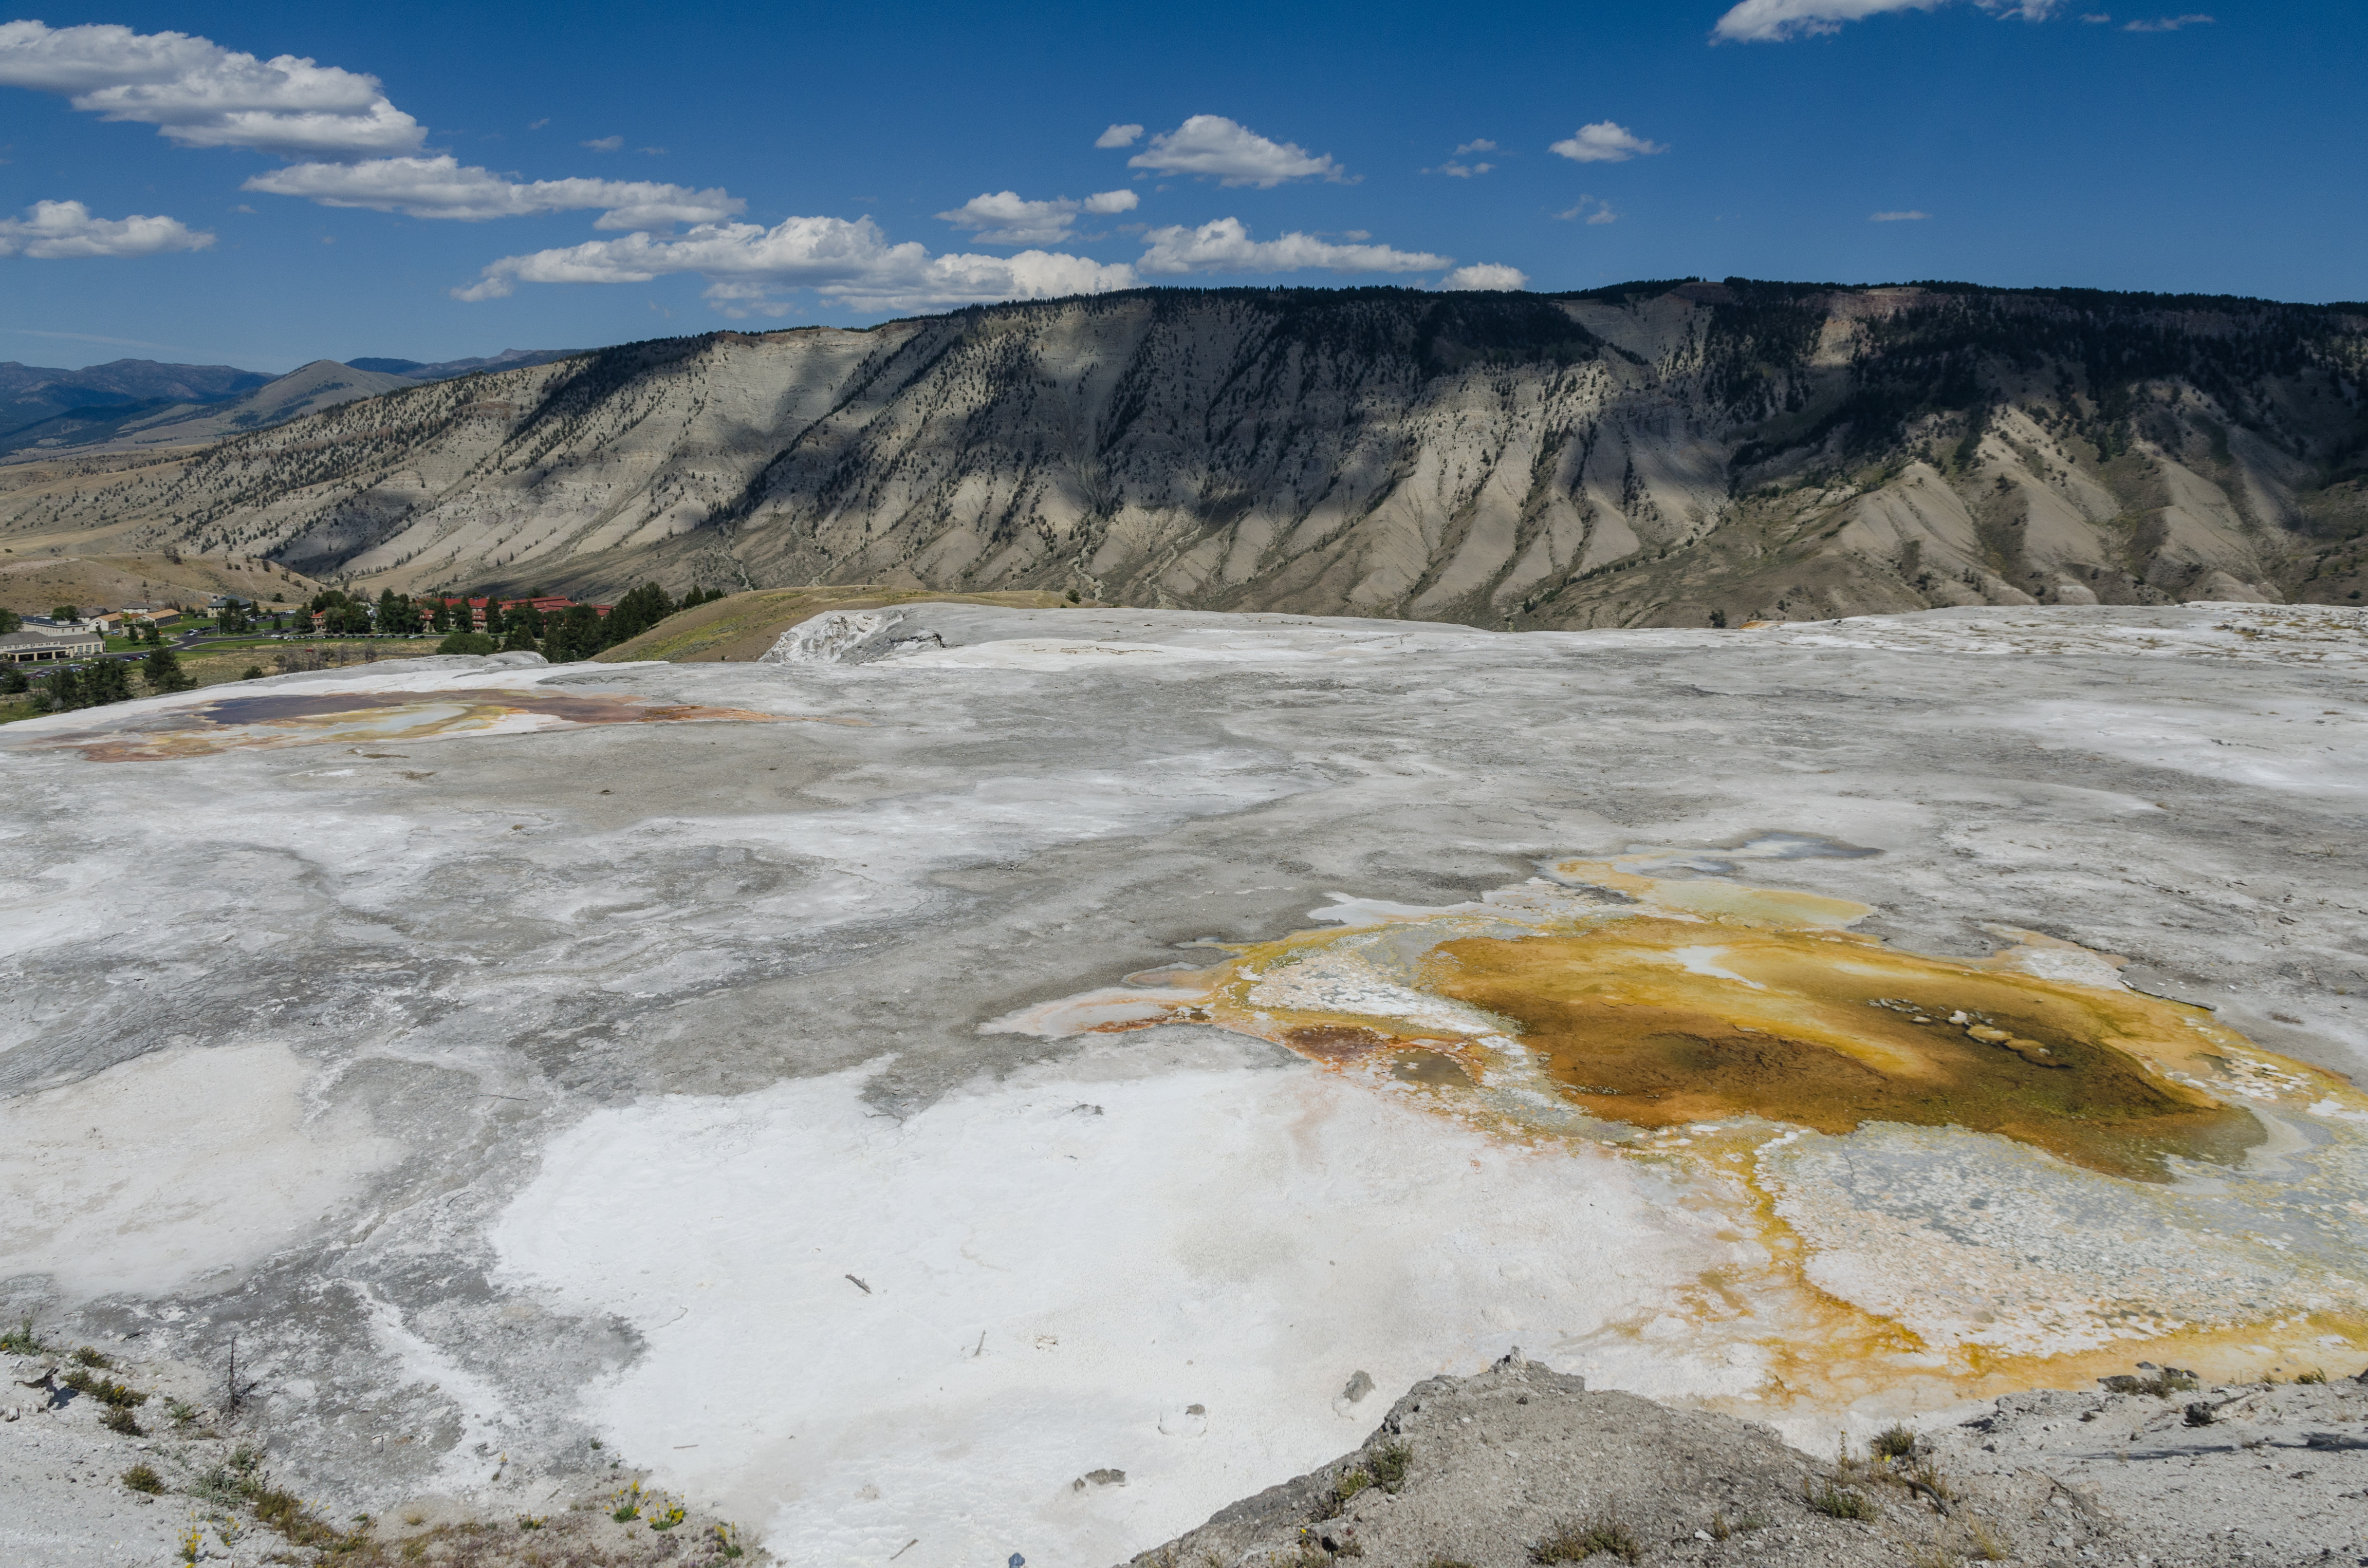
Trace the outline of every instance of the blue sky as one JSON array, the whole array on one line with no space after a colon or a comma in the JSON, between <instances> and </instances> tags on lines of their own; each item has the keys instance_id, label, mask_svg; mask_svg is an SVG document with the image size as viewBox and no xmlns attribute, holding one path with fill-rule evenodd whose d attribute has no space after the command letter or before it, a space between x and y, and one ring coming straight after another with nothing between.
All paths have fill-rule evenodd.
<instances>
[{"instance_id":1,"label":"blue sky","mask_svg":"<svg viewBox=\"0 0 2368 1568\"><path fill-rule=\"evenodd\" d=\"M2121 7L2123 0L1659 0L1656 4L1087 6L247 4L51 5L0 17L0 358L73 366L124 356L286 369L318 357L450 358L518 347L580 347L723 327L863 323L970 301L1156 283L1589 287L1624 279L1691 275L1852 281L1925 279L2243 293L2301 301L2368 298L2368 6L2351 3Z\"/></svg>"}]
</instances>

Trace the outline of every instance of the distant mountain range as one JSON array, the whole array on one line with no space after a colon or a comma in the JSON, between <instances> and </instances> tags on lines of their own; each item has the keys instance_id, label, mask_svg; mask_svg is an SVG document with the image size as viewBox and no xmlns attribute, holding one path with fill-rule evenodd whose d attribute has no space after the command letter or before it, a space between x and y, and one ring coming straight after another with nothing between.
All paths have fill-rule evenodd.
<instances>
[{"instance_id":1,"label":"distant mountain range","mask_svg":"<svg viewBox=\"0 0 2368 1568\"><path fill-rule=\"evenodd\" d=\"M481 371L549 363L577 351L507 349L495 357L429 363L400 359L318 360L279 377L222 366L188 366L127 358L78 370L0 363L0 454L131 450L204 445L244 431L263 428L355 399Z\"/></svg>"},{"instance_id":2,"label":"distant mountain range","mask_svg":"<svg viewBox=\"0 0 2368 1568\"><path fill-rule=\"evenodd\" d=\"M378 358L353 358L344 362L354 369L400 376L417 381L438 381L486 370L517 369L547 363L584 352L580 350L525 350L511 348L489 358L473 358L430 363L404 359Z\"/></svg>"},{"instance_id":3,"label":"distant mountain range","mask_svg":"<svg viewBox=\"0 0 2368 1568\"><path fill-rule=\"evenodd\" d=\"M1974 604L2303 597L2356 604L2368 586L2368 306L1931 284L1875 288L1684 279L1556 295L1362 290L1162 290L973 309L852 331L820 328L651 341L349 401L165 464L24 476L0 496L0 538L264 555L363 587L615 592L647 576L677 588L861 583L962 590L1050 588L1119 602L1455 619L1489 627L1686 624Z\"/></svg>"}]
</instances>

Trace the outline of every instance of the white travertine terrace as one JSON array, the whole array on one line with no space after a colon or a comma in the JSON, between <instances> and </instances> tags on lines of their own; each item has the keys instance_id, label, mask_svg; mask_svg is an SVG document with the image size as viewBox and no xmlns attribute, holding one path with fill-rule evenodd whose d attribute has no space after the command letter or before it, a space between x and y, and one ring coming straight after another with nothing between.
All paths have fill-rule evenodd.
<instances>
[{"instance_id":1,"label":"white travertine terrace","mask_svg":"<svg viewBox=\"0 0 2368 1568\"><path fill-rule=\"evenodd\" d=\"M207 1368L236 1331L281 1462L345 1512L434 1491L498 1512L590 1462L587 1442L746 1522L791 1560L941 1568L1019 1551L1042 1568L1112 1562L1350 1445L1407 1381L1522 1348L1600 1385L1724 1403L1813 1439L1964 1396L1970 1351L2047 1358L2207 1337L2231 1372L2359 1358L2368 1119L2327 1078L2368 1058L2368 907L2354 858L2368 753L2367 616L2260 606L1981 611L1745 631L1501 635L1447 626L1135 611L1012 611L920 604L816 642L821 663L547 667L516 655L326 672L20 722L0 732L0 1173L9 1185L0 1308ZM1324 1066L1191 1014L1199 971L1295 931L1348 931L1257 977L1255 1005L1405 1017L1411 1034L1492 1024L1411 983L1403 960L1428 923L1536 932L1590 907L1551 868L1622 855L1651 873L1734 878L1872 907L1866 927L1909 952L1987 955L2011 941L2032 972L2196 1000L2260 1049L2230 1069L2273 1131L2245 1166L2137 1184L1963 1129L1873 1126L1839 1137L1725 1122L1635 1137L1578 1119L1511 1068L1466 1104L1383 1071ZM237 710L251 698L407 695L395 708ZM1800 1250L1749 1208L1745 1159ZM1850 1376L1780 1382L1813 1350ZM543 699L600 698L597 722ZM1855 1313L1812 1307L1803 1275ZM1362 1370L1385 1398L1342 1397Z\"/></svg>"}]
</instances>

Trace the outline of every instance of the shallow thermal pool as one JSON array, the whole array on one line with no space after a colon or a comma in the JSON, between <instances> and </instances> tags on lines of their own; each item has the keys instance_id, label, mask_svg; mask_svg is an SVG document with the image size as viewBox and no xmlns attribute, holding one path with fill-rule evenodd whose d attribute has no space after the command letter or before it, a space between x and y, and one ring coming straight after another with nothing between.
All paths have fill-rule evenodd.
<instances>
[{"instance_id":1,"label":"shallow thermal pool","mask_svg":"<svg viewBox=\"0 0 2368 1568\"><path fill-rule=\"evenodd\" d=\"M2002 949L1983 959L1916 955L1851 931L1864 906L1738 881L1748 864L1844 850L1797 835L1771 835L1725 852L1641 851L1613 860L1558 862L1527 884L1443 910L1342 902L1318 914L1338 926L1246 947L1209 968L1133 976L1144 996L1133 1010L1107 991L1076 999L1078 1024L1109 1032L1178 1017L1269 1039L1381 1094L1408 1095L1433 1113L1532 1148L1611 1149L1686 1176L1766 1261L1721 1270L1687 1335L1759 1347L1771 1372L1759 1397L1830 1402L1912 1371L1964 1389L2073 1381L2140 1357L2237 1369L2297 1369L2352 1341L2368 1301L2357 1265L2368 1235L2368 1100L2339 1076L2262 1051L2197 1006L2130 990L2112 958L2032 933L1995 928ZM1061 1003L1000 1026L1062 1033Z\"/></svg>"},{"instance_id":2,"label":"shallow thermal pool","mask_svg":"<svg viewBox=\"0 0 2368 1568\"><path fill-rule=\"evenodd\" d=\"M199 756L229 750L340 743L388 743L609 724L712 721L780 722L783 716L691 704L665 703L627 696L455 687L440 690L384 689L363 691L238 691L170 707L146 708L128 715L93 713L85 727L50 731L38 742L43 748L71 748L96 761L155 761Z\"/></svg>"}]
</instances>

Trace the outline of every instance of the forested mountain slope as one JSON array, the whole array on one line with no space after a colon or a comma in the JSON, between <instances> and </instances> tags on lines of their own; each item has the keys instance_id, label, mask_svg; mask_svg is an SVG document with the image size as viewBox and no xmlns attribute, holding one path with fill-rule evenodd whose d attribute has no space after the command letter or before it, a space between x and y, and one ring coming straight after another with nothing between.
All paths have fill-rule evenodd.
<instances>
[{"instance_id":1,"label":"forested mountain slope","mask_svg":"<svg viewBox=\"0 0 2368 1568\"><path fill-rule=\"evenodd\" d=\"M1938 285L1861 290L1730 281L1641 284L1577 295L1431 294L1402 290L1158 290L972 310L853 331L822 328L655 341L388 393L177 457L0 469L0 541L22 552L109 536L119 547L257 552L368 588L539 587L604 595L650 576L674 588L875 582L966 590L1047 587L1125 602L1408 616L1495 626L1684 623L1984 602L2356 596L2368 506L2368 307Z\"/></svg>"}]
</instances>

